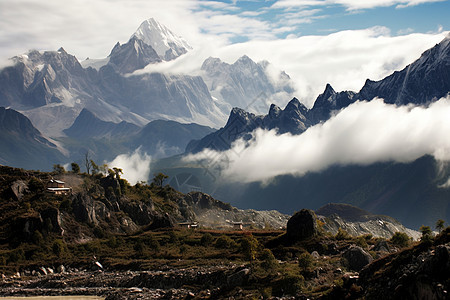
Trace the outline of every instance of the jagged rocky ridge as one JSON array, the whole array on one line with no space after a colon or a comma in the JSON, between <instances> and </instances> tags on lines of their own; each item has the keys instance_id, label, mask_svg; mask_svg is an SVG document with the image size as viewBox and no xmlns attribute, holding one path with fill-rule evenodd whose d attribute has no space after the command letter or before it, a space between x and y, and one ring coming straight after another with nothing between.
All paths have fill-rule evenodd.
<instances>
[{"instance_id":1,"label":"jagged rocky ridge","mask_svg":"<svg viewBox=\"0 0 450 300\"><path fill-rule=\"evenodd\" d=\"M172 41L174 35L161 26L156 25L147 30L139 30L124 45L116 44L108 58L87 64L85 69L74 56L69 54L62 48L57 51L31 51L27 54L13 58L14 66L4 68L0 73L0 106L11 107L26 115L39 130L48 136L56 137L63 135L62 131L70 127L81 111L86 108L102 120L116 123L124 121L141 126L154 119L169 119L177 121L190 122L219 127L225 119L225 115L212 98L206 85L201 77L184 75L166 75L158 73L136 75L130 76L126 75L151 63L157 63L162 61L157 52L152 46L166 47L168 55L172 59L188 51L187 45L183 46ZM164 30L155 34L163 36L149 44L149 39L155 38L154 30Z\"/></svg>"},{"instance_id":2,"label":"jagged rocky ridge","mask_svg":"<svg viewBox=\"0 0 450 300\"><path fill-rule=\"evenodd\" d=\"M230 114L226 125L217 132L189 145L185 152L198 152L209 147L216 150L225 150L230 148L232 142L239 138L248 136L256 128L269 129L276 129L281 133L301 134L309 127L328 120L334 111L338 111L357 101L370 100L376 98L383 98L385 102L400 105L414 104L423 105L448 95L450 91L450 36L448 36L440 43L423 53L421 57L401 71L396 71L391 75L377 82L368 79L359 93L348 91L336 92L331 85L327 84L323 93L318 96L312 108L308 109L295 98L288 103L284 110L272 104L267 115L256 115L237 107L233 108Z\"/></svg>"},{"instance_id":3,"label":"jagged rocky ridge","mask_svg":"<svg viewBox=\"0 0 450 300\"><path fill-rule=\"evenodd\" d=\"M389 239L397 232L404 232L415 240L418 240L420 236L419 232L405 227L400 222L389 216L376 215L348 204L332 204L330 203L316 210L318 217L324 224L323 228L324 230L333 234L337 234L340 227L354 237L368 234Z\"/></svg>"},{"instance_id":4,"label":"jagged rocky ridge","mask_svg":"<svg viewBox=\"0 0 450 300\"><path fill-rule=\"evenodd\" d=\"M285 72L279 72L277 78L271 78L269 69L273 68L268 61L255 62L245 55L236 60L233 64L224 63L218 58L210 57L203 62L201 69L203 71L202 76L206 83L212 95L221 100L228 106L227 112L234 107L238 107L243 108L253 113L260 114L265 113L271 104L280 99L288 99L294 92L290 78Z\"/></svg>"}]
</instances>

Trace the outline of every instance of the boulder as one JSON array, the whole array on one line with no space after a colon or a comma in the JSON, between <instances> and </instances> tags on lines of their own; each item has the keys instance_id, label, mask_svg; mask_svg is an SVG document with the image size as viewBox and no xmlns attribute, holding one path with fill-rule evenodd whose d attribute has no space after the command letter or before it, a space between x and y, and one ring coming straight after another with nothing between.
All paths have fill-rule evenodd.
<instances>
[{"instance_id":1,"label":"boulder","mask_svg":"<svg viewBox=\"0 0 450 300\"><path fill-rule=\"evenodd\" d=\"M358 246L352 246L343 253L343 257L347 260L349 268L356 271L359 271L364 267L372 262L373 260L372 256L360 247Z\"/></svg>"},{"instance_id":2,"label":"boulder","mask_svg":"<svg viewBox=\"0 0 450 300\"><path fill-rule=\"evenodd\" d=\"M374 251L381 252L390 252L390 248L387 242L388 241L382 240L380 241L378 241L372 250Z\"/></svg>"},{"instance_id":3,"label":"boulder","mask_svg":"<svg viewBox=\"0 0 450 300\"><path fill-rule=\"evenodd\" d=\"M294 242L302 240L309 238L318 234L318 228L316 220L316 214L311 210L306 209L302 209L302 210L294 214L289 220L287 224L287 237L290 242Z\"/></svg>"},{"instance_id":4,"label":"boulder","mask_svg":"<svg viewBox=\"0 0 450 300\"><path fill-rule=\"evenodd\" d=\"M47 223L51 224L52 232L56 233L62 236L64 234L64 230L62 227L62 225L60 213L58 209L53 207L50 207L40 212L41 217L44 222L49 222Z\"/></svg>"},{"instance_id":5,"label":"boulder","mask_svg":"<svg viewBox=\"0 0 450 300\"><path fill-rule=\"evenodd\" d=\"M23 198L24 194L28 192L28 185L25 181L21 180L16 180L18 181L13 182L10 188L14 196L15 200L19 201Z\"/></svg>"},{"instance_id":6,"label":"boulder","mask_svg":"<svg viewBox=\"0 0 450 300\"><path fill-rule=\"evenodd\" d=\"M130 218L138 225L147 225L151 223L154 219L155 212L154 211L153 203L151 201L148 205L141 202L130 202L130 200L126 198L122 198L120 201L120 205L123 211L127 213Z\"/></svg>"},{"instance_id":7,"label":"boulder","mask_svg":"<svg viewBox=\"0 0 450 300\"><path fill-rule=\"evenodd\" d=\"M167 213L163 214L155 214L153 220L153 221L149 227L149 230L152 230L162 228L171 228L175 226L176 222L176 220L171 216Z\"/></svg>"},{"instance_id":8,"label":"boulder","mask_svg":"<svg viewBox=\"0 0 450 300\"><path fill-rule=\"evenodd\" d=\"M235 273L232 274L227 277L227 285L231 287L242 286L247 280L249 276L250 271L251 270L246 268L241 270L240 270Z\"/></svg>"},{"instance_id":9,"label":"boulder","mask_svg":"<svg viewBox=\"0 0 450 300\"><path fill-rule=\"evenodd\" d=\"M57 273L65 273L66 271L66 269L64 265L59 265L56 269Z\"/></svg>"}]
</instances>

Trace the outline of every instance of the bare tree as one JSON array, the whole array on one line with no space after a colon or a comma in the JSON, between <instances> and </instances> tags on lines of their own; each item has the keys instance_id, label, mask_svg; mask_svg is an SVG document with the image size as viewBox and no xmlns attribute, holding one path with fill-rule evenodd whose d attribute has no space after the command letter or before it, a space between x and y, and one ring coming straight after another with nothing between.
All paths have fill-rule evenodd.
<instances>
[{"instance_id":1,"label":"bare tree","mask_svg":"<svg viewBox=\"0 0 450 300\"><path fill-rule=\"evenodd\" d=\"M85 158L84 163L86 170L86 171L89 176L91 168L92 167L91 160L89 157L89 152L88 150L85 154Z\"/></svg>"}]
</instances>

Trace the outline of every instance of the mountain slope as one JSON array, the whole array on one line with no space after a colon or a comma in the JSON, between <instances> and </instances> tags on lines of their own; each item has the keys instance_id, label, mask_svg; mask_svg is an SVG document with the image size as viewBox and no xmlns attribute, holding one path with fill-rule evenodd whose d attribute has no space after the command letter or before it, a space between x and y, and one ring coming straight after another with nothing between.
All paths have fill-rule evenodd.
<instances>
[{"instance_id":1,"label":"mountain slope","mask_svg":"<svg viewBox=\"0 0 450 300\"><path fill-rule=\"evenodd\" d=\"M203 126L196 124L182 124L172 121L156 120L151 122L144 127L135 135L128 142L131 149L135 149L139 147L144 151L156 158L171 156L182 153L191 140L201 138L209 134L215 130L209 127Z\"/></svg>"},{"instance_id":2,"label":"mountain slope","mask_svg":"<svg viewBox=\"0 0 450 300\"><path fill-rule=\"evenodd\" d=\"M32 124L30 120L15 110L0 107L0 164L10 165L23 168L43 169L47 170L51 168L53 164L60 163L66 159L53 143L44 138L41 134Z\"/></svg>"},{"instance_id":3,"label":"mountain slope","mask_svg":"<svg viewBox=\"0 0 450 300\"><path fill-rule=\"evenodd\" d=\"M176 58L186 53L190 50L192 50L192 48L186 40L176 35L165 26L157 21L153 18L151 18L141 23L141 24L137 30L132 36L131 39L134 37L141 40L145 43L153 48L162 60L168 61Z\"/></svg>"},{"instance_id":4,"label":"mountain slope","mask_svg":"<svg viewBox=\"0 0 450 300\"><path fill-rule=\"evenodd\" d=\"M250 139L250 133L257 128L261 128L270 130L275 129L280 133L284 133L289 132L295 134L303 133L311 124L307 117L308 109L295 98L286 105L284 110L273 104L271 106L268 114L264 116L254 114L239 108L233 108L226 125L222 128L198 141L192 141L186 149L186 152L196 153L208 148L221 151L229 149L234 141L240 138Z\"/></svg>"},{"instance_id":5,"label":"mountain slope","mask_svg":"<svg viewBox=\"0 0 450 300\"><path fill-rule=\"evenodd\" d=\"M386 103L394 103L398 105L403 105L411 103L416 104L425 104L436 99L446 96L450 90L450 34L444 40L432 48L424 52L420 58L402 70L394 73L380 81L373 81L367 80L364 86L359 93L358 98L370 100L376 97L383 98Z\"/></svg>"},{"instance_id":6,"label":"mountain slope","mask_svg":"<svg viewBox=\"0 0 450 300\"><path fill-rule=\"evenodd\" d=\"M233 107L237 107L245 109L257 114L265 113L269 107L271 103L280 99L285 99L292 96L294 90L290 78L285 72L277 72L277 78L273 78L271 68L273 67L266 61L256 63L245 55L232 64L225 63L218 58L207 58L202 65L203 77L212 95L229 105L228 111Z\"/></svg>"},{"instance_id":7,"label":"mountain slope","mask_svg":"<svg viewBox=\"0 0 450 300\"><path fill-rule=\"evenodd\" d=\"M155 119L164 119L187 123L193 122L218 128L223 125L226 117L217 101L213 100L203 79L199 76L179 75L166 75L158 73L135 75L129 75L135 70L144 68L148 63L157 63L162 61L153 46L158 45L166 47L172 58L186 52L191 47L179 40L166 28L160 24L156 26L154 21L145 22L137 32L143 34L134 34L126 44L116 44L108 58L100 61L94 59L83 67L74 56L69 54L62 48L57 51L31 51L27 54L15 58L15 65L0 70L0 105L18 110L29 118L37 128L47 136L58 137L63 135L62 131L70 127L85 107L103 121L118 123L124 121L142 126ZM155 36L156 40L150 41Z\"/></svg>"},{"instance_id":8,"label":"mountain slope","mask_svg":"<svg viewBox=\"0 0 450 300\"><path fill-rule=\"evenodd\" d=\"M72 126L63 131L69 136L74 138L83 139L89 138L116 137L123 137L135 134L140 130L140 127L128 122L123 121L119 123L108 122L100 120L92 113L88 109L83 109L75 121Z\"/></svg>"}]
</instances>

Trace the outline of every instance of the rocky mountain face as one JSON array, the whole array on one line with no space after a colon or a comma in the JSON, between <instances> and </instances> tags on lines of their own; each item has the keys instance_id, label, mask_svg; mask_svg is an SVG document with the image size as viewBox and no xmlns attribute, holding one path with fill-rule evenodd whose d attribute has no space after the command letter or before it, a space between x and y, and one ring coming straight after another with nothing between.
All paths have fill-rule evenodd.
<instances>
[{"instance_id":1,"label":"rocky mountain face","mask_svg":"<svg viewBox=\"0 0 450 300\"><path fill-rule=\"evenodd\" d=\"M386 103L393 103L398 105L413 104L425 104L445 96L450 92L450 34L441 42L432 48L424 52L420 58L402 70L394 73L380 81L376 81L367 80L365 84L359 93L358 98L370 100L376 97L383 98Z\"/></svg>"},{"instance_id":2,"label":"rocky mountain face","mask_svg":"<svg viewBox=\"0 0 450 300\"><path fill-rule=\"evenodd\" d=\"M286 106L284 110L272 103L268 114L264 116L251 113L239 108L233 108L231 112L228 120L225 126L217 131L206 136L200 140L189 143L185 152L197 153L207 148L220 151L229 149L234 141L240 138L251 139L251 132L258 128L270 130L274 129L281 133L289 132L295 134L299 134L305 131L312 123L304 116L308 114L308 109L294 97Z\"/></svg>"},{"instance_id":3,"label":"rocky mountain face","mask_svg":"<svg viewBox=\"0 0 450 300\"><path fill-rule=\"evenodd\" d=\"M152 47L160 58L167 61L172 60L188 52L188 51L193 49L186 40L176 35L164 25L153 18L151 18L141 23L141 24L137 30L132 36L130 40L134 38L141 40L146 44Z\"/></svg>"},{"instance_id":4,"label":"rocky mountain face","mask_svg":"<svg viewBox=\"0 0 450 300\"><path fill-rule=\"evenodd\" d=\"M276 129L281 133L301 134L309 127L329 119L334 111L338 111L359 100L371 100L376 97L383 98L385 102L399 105L414 104L422 105L446 96L450 91L450 35L439 44L423 53L421 57L401 71L395 72L391 75L377 82L368 80L360 92L345 91L337 92L328 83L323 93L318 96L312 108L308 109L295 98L282 110L275 105L271 105L268 114L264 116L255 115L241 109L233 108L226 125L215 134L204 138L204 140L196 143L197 147L188 147L187 152L198 152L209 146L219 150L229 149L233 141L249 134L256 128L269 129ZM216 78L221 78L225 82L228 69L232 69L233 65L228 65L210 57L204 64L203 68L214 75L221 74ZM249 58L241 58L236 64L241 61L247 61ZM216 136L221 136L218 140Z\"/></svg>"},{"instance_id":5,"label":"rocky mountain face","mask_svg":"<svg viewBox=\"0 0 450 300\"><path fill-rule=\"evenodd\" d=\"M0 105L16 109L25 114L44 135L55 137L64 136L63 130L69 128L85 107L103 121L117 123L124 121L142 126L155 119L168 119L187 123L194 122L215 127L221 126L226 116L212 98L206 85L201 77L184 75L166 75L158 73L135 75L131 76L127 75L150 64L173 59L187 52L191 47L182 39L177 37L164 26L151 19L144 22L127 43L115 45L107 59L87 61L81 65L75 57L69 54L62 48L57 51L31 51L26 55L15 57L15 65L0 70Z\"/></svg>"},{"instance_id":6,"label":"rocky mountain face","mask_svg":"<svg viewBox=\"0 0 450 300\"><path fill-rule=\"evenodd\" d=\"M44 137L32 124L28 118L16 111L11 109L0 108L0 164L7 164L11 163L18 167L24 167L32 166L37 169L42 169L51 167L55 163L63 161L64 157L58 149L56 145Z\"/></svg>"},{"instance_id":7,"label":"rocky mountain face","mask_svg":"<svg viewBox=\"0 0 450 300\"><path fill-rule=\"evenodd\" d=\"M447 299L450 286L448 279L450 275L450 231L448 227L432 242L425 242L391 255L382 258L369 265L360 272L359 276L358 283L365 291L364 296L368 299L380 298L385 299Z\"/></svg>"},{"instance_id":8,"label":"rocky mountain face","mask_svg":"<svg viewBox=\"0 0 450 300\"><path fill-rule=\"evenodd\" d=\"M64 130L65 134L70 137L79 139L98 138L112 138L110 137L119 138L129 136L137 133L141 128L134 124L123 121L119 123L109 122L101 120L88 110L87 109L83 109L75 120L75 121L70 128Z\"/></svg>"},{"instance_id":9,"label":"rocky mountain face","mask_svg":"<svg viewBox=\"0 0 450 300\"><path fill-rule=\"evenodd\" d=\"M131 73L138 69L142 69L146 66L151 63L156 63L161 62L161 59L153 48L144 42L144 41L133 36L126 44L120 45L120 43L117 43L112 50L109 56L109 64L114 65L119 73Z\"/></svg>"},{"instance_id":10,"label":"rocky mountain face","mask_svg":"<svg viewBox=\"0 0 450 300\"><path fill-rule=\"evenodd\" d=\"M275 79L268 70L272 67L267 61L256 63L245 55L232 64L225 63L218 58L209 58L205 60L201 68L203 72L203 77L212 95L218 99L222 100L228 107L227 112L233 107L245 109L253 113L260 114L265 113L271 104L279 99L285 99L291 96L294 91L290 78L285 72L279 72Z\"/></svg>"},{"instance_id":11,"label":"rocky mountain face","mask_svg":"<svg viewBox=\"0 0 450 300\"><path fill-rule=\"evenodd\" d=\"M388 239L392 237L397 232L402 232L413 238L414 240L418 240L420 236L419 232L405 227L398 221L390 217L381 215L376 215L348 204L332 204L330 203L316 210L317 217L324 223L323 229L333 234L337 234L340 228L344 230L353 236L359 236L369 234L378 237L382 237Z\"/></svg>"}]
</instances>

